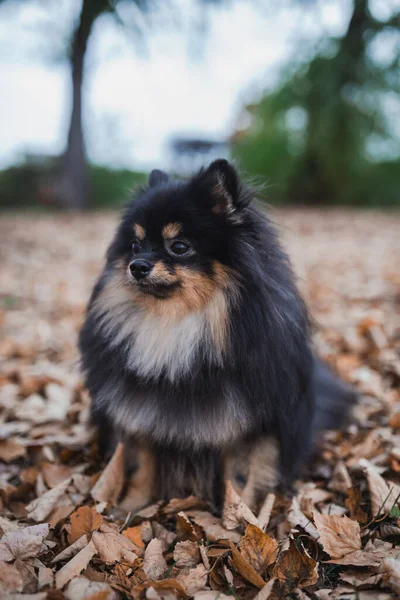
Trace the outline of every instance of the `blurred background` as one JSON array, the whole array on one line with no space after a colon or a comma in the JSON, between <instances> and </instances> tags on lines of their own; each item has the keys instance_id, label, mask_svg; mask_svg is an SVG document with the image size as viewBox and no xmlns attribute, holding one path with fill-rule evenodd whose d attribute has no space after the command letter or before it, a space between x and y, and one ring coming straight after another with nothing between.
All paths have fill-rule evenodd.
<instances>
[{"instance_id":1,"label":"blurred background","mask_svg":"<svg viewBox=\"0 0 400 600\"><path fill-rule=\"evenodd\" d=\"M183 176L219 155L234 159L247 174L266 184L266 197L270 203L307 205L400 206L400 0L149 0L0 0L0 208L41 206L79 209L115 206L126 200L132 187L145 179L148 170L158 167Z\"/></svg>"}]
</instances>

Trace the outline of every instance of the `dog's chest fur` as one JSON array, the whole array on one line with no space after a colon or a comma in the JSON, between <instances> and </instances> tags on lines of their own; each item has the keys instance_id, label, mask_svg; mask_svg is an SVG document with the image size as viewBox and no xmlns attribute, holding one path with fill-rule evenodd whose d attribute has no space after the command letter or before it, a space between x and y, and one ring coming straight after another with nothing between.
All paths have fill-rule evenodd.
<instances>
[{"instance_id":1,"label":"dog's chest fur","mask_svg":"<svg viewBox=\"0 0 400 600\"><path fill-rule=\"evenodd\" d=\"M103 292L99 302L95 303L94 310L98 313L100 326L108 339L111 347L123 347L126 358L126 367L141 377L155 379L164 374L172 383L189 373L195 360L203 361L208 364L222 365L227 333L227 303L223 292L218 289L203 309L181 316L175 307L166 307L157 313L144 310L133 303L129 292L122 287L108 286Z\"/></svg>"}]
</instances>

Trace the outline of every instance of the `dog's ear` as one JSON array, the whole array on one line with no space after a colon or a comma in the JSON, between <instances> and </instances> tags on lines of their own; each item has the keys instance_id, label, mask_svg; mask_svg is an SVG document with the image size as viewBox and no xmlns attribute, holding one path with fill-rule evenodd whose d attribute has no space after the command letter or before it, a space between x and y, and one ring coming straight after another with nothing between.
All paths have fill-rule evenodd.
<instances>
[{"instance_id":1,"label":"dog's ear","mask_svg":"<svg viewBox=\"0 0 400 600\"><path fill-rule=\"evenodd\" d=\"M160 170L156 169L152 170L149 176L149 180L148 181L149 187L155 187L159 185L167 183L169 181L169 177L168 174Z\"/></svg>"},{"instance_id":2,"label":"dog's ear","mask_svg":"<svg viewBox=\"0 0 400 600\"><path fill-rule=\"evenodd\" d=\"M212 178L213 183L212 194L214 202L212 210L218 214L225 214L233 211L237 203L239 196L239 177L234 167L226 159L218 159L211 163L206 172L206 174Z\"/></svg>"}]
</instances>

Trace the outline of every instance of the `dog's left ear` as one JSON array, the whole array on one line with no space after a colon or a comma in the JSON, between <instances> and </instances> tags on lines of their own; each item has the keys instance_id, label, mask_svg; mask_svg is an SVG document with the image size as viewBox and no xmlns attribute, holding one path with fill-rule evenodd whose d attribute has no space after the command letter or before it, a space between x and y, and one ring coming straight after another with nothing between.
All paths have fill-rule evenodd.
<instances>
[{"instance_id":1,"label":"dog's left ear","mask_svg":"<svg viewBox=\"0 0 400 600\"><path fill-rule=\"evenodd\" d=\"M214 202L212 210L218 214L225 214L233 211L237 203L239 196L239 180L238 175L234 167L226 159L218 159L211 163L206 172L212 179L214 183L211 191Z\"/></svg>"},{"instance_id":2,"label":"dog's left ear","mask_svg":"<svg viewBox=\"0 0 400 600\"><path fill-rule=\"evenodd\" d=\"M149 180L148 181L149 187L155 187L158 185L164 184L168 182L169 178L168 174L160 170L156 169L152 170L149 176Z\"/></svg>"}]
</instances>

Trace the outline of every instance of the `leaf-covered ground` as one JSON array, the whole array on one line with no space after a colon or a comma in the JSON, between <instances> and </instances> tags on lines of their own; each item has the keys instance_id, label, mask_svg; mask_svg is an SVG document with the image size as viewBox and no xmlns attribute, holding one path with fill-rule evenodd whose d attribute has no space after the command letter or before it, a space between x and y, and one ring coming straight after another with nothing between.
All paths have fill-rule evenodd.
<instances>
[{"instance_id":1,"label":"leaf-covered ground","mask_svg":"<svg viewBox=\"0 0 400 600\"><path fill-rule=\"evenodd\" d=\"M1 352L0 405L0 597L62 600L129 598L187 598L224 600L227 596L250 599L306 598L359 600L396 598L400 593L400 431L400 321L400 213L287 211L275 215L300 279L300 285L315 319L315 342L320 352L345 379L354 383L362 396L352 423L345 432L327 434L321 452L292 498L270 493L257 511L248 510L229 484L223 519L216 519L195 497L152 506L127 515L117 503L123 483L121 446L107 466L100 464L93 435L87 428L88 397L81 384L77 366L76 337L90 289L99 270L104 252L116 221L116 215L94 214L83 216L2 216L0 227Z\"/></svg>"}]
</instances>

